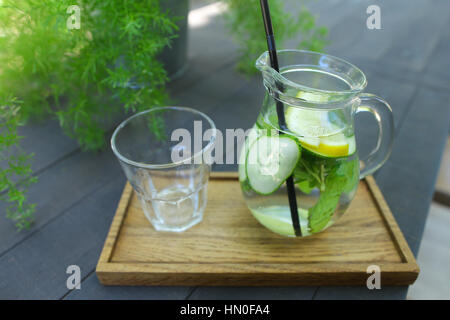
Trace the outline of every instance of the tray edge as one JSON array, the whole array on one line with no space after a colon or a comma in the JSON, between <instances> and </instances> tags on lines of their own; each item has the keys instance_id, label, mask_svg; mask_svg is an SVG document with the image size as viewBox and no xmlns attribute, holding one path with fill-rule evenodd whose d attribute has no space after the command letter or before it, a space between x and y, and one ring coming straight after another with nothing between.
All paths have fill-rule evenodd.
<instances>
[{"instance_id":1,"label":"tray edge","mask_svg":"<svg viewBox=\"0 0 450 320\"><path fill-rule=\"evenodd\" d=\"M130 202L132 197L133 191L131 184L127 181L125 185L120 199L106 238L96 267L96 273L101 283L103 283L103 279L104 271L108 269L108 265L110 261L111 255L114 250L118 236L124 220Z\"/></svg>"},{"instance_id":2,"label":"tray edge","mask_svg":"<svg viewBox=\"0 0 450 320\"><path fill-rule=\"evenodd\" d=\"M122 226L133 192L131 185L127 182L125 186L101 253L96 269L96 273L101 283L105 285L180 285L181 277L184 285L204 285L208 286L227 285L253 285L257 286L261 279L253 278L247 278L252 272L238 273L233 273L233 268L227 269L228 274L210 273L192 273L191 282L186 281L186 274L166 272L155 273L149 266L164 267L164 264L155 264L111 263L110 258L116 244L117 237ZM376 202L383 219L389 230L391 236L405 262L401 263L381 264L384 285L411 285L417 278L420 270L412 253L393 215L373 177L368 175L364 180ZM350 266L351 272L348 264L331 263L322 271L317 272L316 264L301 264L302 273L295 272L282 274L278 273L259 273L261 277L271 276L272 285L363 285L361 281L367 279L366 264L354 264ZM237 179L237 172L211 172L211 179ZM290 264L277 264L273 266L285 269ZM402 269L402 278L398 279L399 265ZM341 279L342 273L338 270L346 270L345 279ZM236 266L241 265L247 267L253 264L232 264ZM320 275L320 279L309 277L313 275ZM191 268L200 264L189 264ZM216 264L215 266L226 266L226 264ZM144 273L146 278L141 278ZM348 281L349 275L352 280ZM215 279L211 281L210 277Z\"/></svg>"},{"instance_id":3,"label":"tray edge","mask_svg":"<svg viewBox=\"0 0 450 320\"><path fill-rule=\"evenodd\" d=\"M399 252L407 265L417 274L416 279L420 271L420 269L412 252L401 230L396 221L394 216L387 203L373 176L369 176L365 177L366 182L372 195L376 201L375 201L378 207L384 221L388 226L388 230L396 245Z\"/></svg>"}]
</instances>

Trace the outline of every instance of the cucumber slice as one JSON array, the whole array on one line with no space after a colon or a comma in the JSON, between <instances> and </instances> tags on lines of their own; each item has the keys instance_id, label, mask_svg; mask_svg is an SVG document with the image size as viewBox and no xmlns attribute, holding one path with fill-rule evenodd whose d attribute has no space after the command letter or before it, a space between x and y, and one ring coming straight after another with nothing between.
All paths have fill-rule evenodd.
<instances>
[{"instance_id":1,"label":"cucumber slice","mask_svg":"<svg viewBox=\"0 0 450 320\"><path fill-rule=\"evenodd\" d=\"M294 139L284 136L275 136L271 137L265 136L261 136L250 147L246 161L246 172L250 185L255 192L265 195L270 194L277 190L292 173L300 157L300 147Z\"/></svg>"},{"instance_id":2,"label":"cucumber slice","mask_svg":"<svg viewBox=\"0 0 450 320\"><path fill-rule=\"evenodd\" d=\"M244 143L242 145L239 157L238 168L239 177L239 181L243 181L247 179L246 168L246 164L245 164L249 148L257 139L259 134L258 133L259 129L258 129L255 124L250 130L246 138Z\"/></svg>"},{"instance_id":3,"label":"cucumber slice","mask_svg":"<svg viewBox=\"0 0 450 320\"><path fill-rule=\"evenodd\" d=\"M246 172L245 166L246 153L247 155L245 144L247 143L244 143L240 152L239 162L238 167L239 181L245 181L247 177Z\"/></svg>"},{"instance_id":4,"label":"cucumber slice","mask_svg":"<svg viewBox=\"0 0 450 320\"><path fill-rule=\"evenodd\" d=\"M260 209L251 209L253 216L264 226L270 230L281 235L286 236L295 237L294 229L292 224L291 215L289 207L273 206ZM299 208L298 211L300 219L300 225L303 237L310 235L308 224L308 210L303 209Z\"/></svg>"}]
</instances>

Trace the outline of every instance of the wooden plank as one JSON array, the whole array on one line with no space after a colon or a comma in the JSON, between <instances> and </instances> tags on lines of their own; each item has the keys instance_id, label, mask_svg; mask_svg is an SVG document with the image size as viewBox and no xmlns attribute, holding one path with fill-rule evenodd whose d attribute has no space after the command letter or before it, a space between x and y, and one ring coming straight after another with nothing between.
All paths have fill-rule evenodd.
<instances>
[{"instance_id":1,"label":"wooden plank","mask_svg":"<svg viewBox=\"0 0 450 320\"><path fill-rule=\"evenodd\" d=\"M403 285L411 283L417 278L418 270L415 260L379 191L371 178L360 184L357 195L347 213L337 224L325 232L297 241L279 236L261 227L249 213L241 196L235 173L217 173L210 182L209 189L214 189L215 193L209 192L208 204L204 222L181 234L155 232L142 213L136 196L126 188L106 241L106 245L97 266L97 274L101 282L108 285L287 285L300 285L365 284L367 267L373 263L380 266L385 284Z\"/></svg>"},{"instance_id":2,"label":"wooden plank","mask_svg":"<svg viewBox=\"0 0 450 320\"><path fill-rule=\"evenodd\" d=\"M14 227L12 222L6 219L4 209L7 204L0 201L0 258L3 253L12 248L18 243L31 236L50 221L69 209L88 195L118 176L123 176L118 162L113 155L111 151L99 153L88 152L78 153L60 162L48 170L46 170L39 175L39 181L32 185L27 196L31 203L36 203L35 223L29 231L17 232Z\"/></svg>"},{"instance_id":3,"label":"wooden plank","mask_svg":"<svg viewBox=\"0 0 450 320\"><path fill-rule=\"evenodd\" d=\"M314 296L314 300L403 300L406 296L407 286L385 286L382 279L381 281L381 289L376 289L370 290L365 286L341 286L319 287Z\"/></svg>"},{"instance_id":4,"label":"wooden plank","mask_svg":"<svg viewBox=\"0 0 450 320\"><path fill-rule=\"evenodd\" d=\"M350 9L349 6L342 5L343 9L349 13L344 16L334 25L329 30L329 39L333 40L326 48L327 53L337 56L343 56L344 54L348 54L349 48L354 48L362 36L366 27L366 16L364 13L367 7L360 3L352 5Z\"/></svg>"},{"instance_id":5,"label":"wooden plank","mask_svg":"<svg viewBox=\"0 0 450 320\"><path fill-rule=\"evenodd\" d=\"M35 123L31 121L25 126L18 128L18 134L24 137L20 144L24 151L28 153L35 153L31 163L33 172L35 173L46 168L61 159L72 153L79 148L78 144L72 139L66 136L56 120L47 120L43 122Z\"/></svg>"},{"instance_id":6,"label":"wooden plank","mask_svg":"<svg viewBox=\"0 0 450 320\"><path fill-rule=\"evenodd\" d=\"M235 61L238 56L237 47L228 33L224 30L224 26L221 17L217 17L212 24L196 28L190 28L188 33L189 49L188 53L189 57L188 68L183 77L174 81L169 84L170 89L175 93L192 87L212 76L219 74L224 67L233 66ZM227 88L221 88L226 92Z\"/></svg>"},{"instance_id":7,"label":"wooden plank","mask_svg":"<svg viewBox=\"0 0 450 320\"><path fill-rule=\"evenodd\" d=\"M305 5L310 12L316 17L316 22L318 26L324 26L328 28L329 34L328 38L332 40L337 39L342 40L342 34L349 34L351 38L353 35L358 34L359 30L353 29L346 23L349 19L361 16L360 12L365 12L365 9L361 3L352 3L352 6L346 5L349 0L321 0L317 1L311 1ZM302 8L297 1L284 1L286 10L291 13L294 18L296 18ZM299 44L303 39L303 36L299 31L298 34L291 39L287 40L285 46L284 44L283 49L292 48L297 48ZM334 46L336 41L330 41L329 45L325 48L324 52L329 53L336 52ZM277 46L280 50L282 47L277 44Z\"/></svg>"},{"instance_id":8,"label":"wooden plank","mask_svg":"<svg viewBox=\"0 0 450 320\"><path fill-rule=\"evenodd\" d=\"M197 287L188 298L190 300L301 300L310 300L317 288L312 286L292 287L272 286L268 287L266 286L262 287L236 286L220 286L214 287L208 286L210 287Z\"/></svg>"},{"instance_id":9,"label":"wooden plank","mask_svg":"<svg viewBox=\"0 0 450 320\"><path fill-rule=\"evenodd\" d=\"M128 286L104 286L100 284L95 272L91 274L82 282L80 290L73 290L63 298L69 300L97 300L99 299L106 300L179 300L184 299L192 292L193 288L184 286L180 286L176 287L172 286L155 286L151 287L145 286L136 286L132 287Z\"/></svg>"},{"instance_id":10,"label":"wooden plank","mask_svg":"<svg viewBox=\"0 0 450 320\"><path fill-rule=\"evenodd\" d=\"M443 33L441 30L441 36L438 43L429 59L424 77L424 83L430 84L442 87L442 90L448 90L450 83L450 75L448 71L450 68L450 59L447 58L450 56L450 34L448 31L448 26L450 26L450 13L449 11L446 24L447 28Z\"/></svg>"},{"instance_id":11,"label":"wooden plank","mask_svg":"<svg viewBox=\"0 0 450 320\"><path fill-rule=\"evenodd\" d=\"M407 263L412 265L416 264L415 259L394 218L379 188L378 188L374 179L371 175L365 178L365 179L373 196L375 200L376 205L378 205L380 212L383 212L382 217L387 225L389 226L388 230L396 245L403 261L407 262ZM418 273L418 266L417 271Z\"/></svg>"},{"instance_id":12,"label":"wooden plank","mask_svg":"<svg viewBox=\"0 0 450 320\"><path fill-rule=\"evenodd\" d=\"M450 135L447 139L445 150L443 155L437 180L435 193L434 196L434 200L450 207Z\"/></svg>"},{"instance_id":13,"label":"wooden plank","mask_svg":"<svg viewBox=\"0 0 450 320\"><path fill-rule=\"evenodd\" d=\"M30 237L0 258L0 298L7 299L58 299L62 297L77 299L85 297L98 298L124 298L181 299L187 296L192 289L188 287L168 288L153 287L141 289L115 289L109 290L100 285L95 275L91 277L94 270L106 235L121 193L123 191L124 179L121 175L116 175L112 182L94 192L64 213L53 220ZM81 276L83 280L80 290L69 291L66 286L67 277L66 268L70 265L78 265L81 270Z\"/></svg>"},{"instance_id":14,"label":"wooden plank","mask_svg":"<svg viewBox=\"0 0 450 320\"><path fill-rule=\"evenodd\" d=\"M406 115L411 99L418 89L417 85L408 81L401 81L384 76L377 73L371 68L369 72L367 72L368 85L364 91L370 93L377 95L387 101L391 106L394 118L394 122L395 128L398 128L402 120ZM377 131L375 131L374 134L376 135Z\"/></svg>"},{"instance_id":15,"label":"wooden plank","mask_svg":"<svg viewBox=\"0 0 450 320\"><path fill-rule=\"evenodd\" d=\"M368 80L368 85L365 91L379 96L386 100L390 105L393 112L395 129L398 129L407 114L410 101L416 94L418 86L407 81L401 81L381 75L373 71L373 65L368 68L363 68ZM358 149L358 153L360 157L367 155L376 147L379 129L375 118L371 113L364 112L358 114L355 119L355 132ZM366 65L365 61L358 61L357 66L360 67L359 63Z\"/></svg>"},{"instance_id":16,"label":"wooden plank","mask_svg":"<svg viewBox=\"0 0 450 320\"><path fill-rule=\"evenodd\" d=\"M70 264L80 266L82 278L86 277L94 268L109 224L111 220L121 192L123 188L124 178L117 175L113 181L94 192L65 212L37 231L33 235L17 245L14 249L9 251L0 258L0 298L7 299L58 299L69 291L66 286L66 281L69 275L65 271Z\"/></svg>"},{"instance_id":17,"label":"wooden plank","mask_svg":"<svg viewBox=\"0 0 450 320\"><path fill-rule=\"evenodd\" d=\"M356 41L350 48L343 48L342 53L352 55L351 62L358 57L372 61L378 61L384 56L380 61L385 61L387 52L394 46L400 37L404 37L404 32L412 27L412 21L418 16L422 18L431 16L427 12L431 7L429 3L417 1L412 4L410 0L382 1L375 2L371 0L361 0L357 2L361 5L353 15L359 17L359 25L355 27L362 32ZM381 14L381 29L368 29L366 22L369 15L365 10L371 5L379 5ZM332 39L339 39L344 37L346 33L340 33L339 36ZM409 39L415 39L412 37L406 37ZM406 47L401 47L402 51ZM381 64L377 64L378 69Z\"/></svg>"},{"instance_id":18,"label":"wooden plank","mask_svg":"<svg viewBox=\"0 0 450 320\"><path fill-rule=\"evenodd\" d=\"M388 161L379 171L376 177L377 182L382 192L406 238L413 253L417 254L425 222L432 199L441 157L446 142L450 120L450 109L448 105L450 95L426 88L421 88L413 102L406 116L395 140L392 153Z\"/></svg>"},{"instance_id":19,"label":"wooden plank","mask_svg":"<svg viewBox=\"0 0 450 320\"><path fill-rule=\"evenodd\" d=\"M383 63L384 68L391 72L422 72L425 68L434 49L438 43L442 33L447 32L448 28L446 24L448 16L448 4L444 1L436 1L432 4L421 2L412 4L405 0L404 6L413 6L415 10L412 14L404 15L402 11L399 12L399 19L394 28L391 28L393 34L391 35L392 45L380 59ZM402 23L402 19L405 19L404 23Z\"/></svg>"}]
</instances>

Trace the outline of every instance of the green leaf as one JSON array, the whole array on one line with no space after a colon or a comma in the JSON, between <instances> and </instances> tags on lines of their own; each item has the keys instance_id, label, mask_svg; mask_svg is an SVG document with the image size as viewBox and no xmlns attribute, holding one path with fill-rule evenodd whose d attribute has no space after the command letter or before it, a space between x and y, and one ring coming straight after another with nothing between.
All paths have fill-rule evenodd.
<instances>
[{"instance_id":1,"label":"green leaf","mask_svg":"<svg viewBox=\"0 0 450 320\"><path fill-rule=\"evenodd\" d=\"M20 120L20 109L17 105L17 99L5 98L0 97L0 133L0 142L1 158L6 165L0 167L0 199L10 204L6 209L6 216L15 221L17 229L21 230L30 226L33 220L34 205L27 203L26 195L28 186L36 181L36 177L31 177L31 168L29 162L33 155L24 153L19 146L19 142L23 137L18 136L17 129L22 123ZM8 139L1 139L6 137Z\"/></svg>"},{"instance_id":2,"label":"green leaf","mask_svg":"<svg viewBox=\"0 0 450 320\"><path fill-rule=\"evenodd\" d=\"M357 186L358 180L358 163L357 158L350 160L337 160L335 164L330 166L331 162L328 163L329 171L325 179L324 184L325 188L321 192L317 203L309 209L309 225L313 233L321 231L328 223L333 215L339 203L339 199L344 192L347 193L353 190Z\"/></svg>"},{"instance_id":3,"label":"green leaf","mask_svg":"<svg viewBox=\"0 0 450 320\"><path fill-rule=\"evenodd\" d=\"M0 38L0 84L0 97L8 94L19 97L24 101L20 118L55 117L68 135L76 139L84 149L97 149L106 145L103 127L103 120L112 114L125 113L130 109L137 110L136 106L144 103L146 107L166 104L167 100L165 85L168 80L165 70L157 57L165 47L169 46L178 28L175 22L177 18L161 10L159 0L137 1L107 1L97 0L78 2L82 13L81 30L67 30L65 23L67 17L66 8L74 3L67 0L48 0L44 3L34 0L3 0L0 10L0 28L5 35ZM145 94L134 95L134 89L129 86L130 81L144 86ZM12 145L17 142L7 135L0 145Z\"/></svg>"},{"instance_id":4,"label":"green leaf","mask_svg":"<svg viewBox=\"0 0 450 320\"><path fill-rule=\"evenodd\" d=\"M296 184L296 185L303 193L308 194L316 187L315 185L310 183L310 181L306 180L304 180Z\"/></svg>"}]
</instances>

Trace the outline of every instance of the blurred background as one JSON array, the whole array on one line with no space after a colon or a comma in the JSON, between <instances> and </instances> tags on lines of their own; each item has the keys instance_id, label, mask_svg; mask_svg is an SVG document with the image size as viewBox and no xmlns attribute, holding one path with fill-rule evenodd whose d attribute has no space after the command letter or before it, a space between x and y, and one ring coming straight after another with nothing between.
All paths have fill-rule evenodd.
<instances>
[{"instance_id":1,"label":"blurred background","mask_svg":"<svg viewBox=\"0 0 450 320\"><path fill-rule=\"evenodd\" d=\"M117 124L132 113L161 105L181 105L195 108L209 115L219 129L252 127L258 114L265 91L253 62L266 48L258 1L236 0L212 1L208 0L92 1L75 4L65 0L0 0L0 271L0 298L86 298L64 287L66 274L60 269L74 261L89 273L83 278L84 294L96 298L141 297L153 298L146 291L125 290L120 293L100 287L94 271L96 263L125 181L119 166L108 146L110 135ZM450 113L450 2L445 0L309 0L271 0L270 4L278 49L297 48L323 52L340 57L358 66L367 75L368 85L365 91L378 95L390 103L394 113L396 134L392 156L375 177L422 269L418 279L409 289L388 291L386 297L416 299L450 299L450 142L449 135ZM375 146L377 127L370 115L360 115L356 125L359 152L366 153ZM193 294L180 289L172 290L162 289L159 294L164 298L203 297L200 291ZM316 291L314 298L340 297L331 290ZM216 165L213 170L236 170L236 166Z\"/></svg>"}]
</instances>

